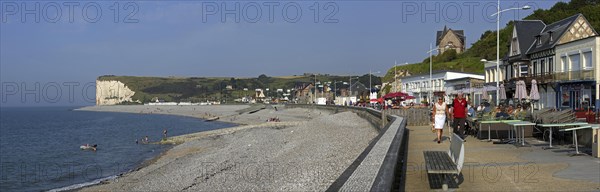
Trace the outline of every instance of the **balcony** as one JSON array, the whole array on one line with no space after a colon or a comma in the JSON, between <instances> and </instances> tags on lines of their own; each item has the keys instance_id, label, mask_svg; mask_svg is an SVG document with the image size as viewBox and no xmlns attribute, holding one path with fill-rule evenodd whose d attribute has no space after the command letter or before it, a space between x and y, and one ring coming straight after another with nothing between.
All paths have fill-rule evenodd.
<instances>
[{"instance_id":1,"label":"balcony","mask_svg":"<svg viewBox=\"0 0 600 192\"><path fill-rule=\"evenodd\" d=\"M561 81L566 81L589 80L595 80L595 75L593 70L583 70L577 71L559 72L538 74L522 77L513 77L509 80L501 81L505 83L515 81L522 80L526 82L531 82L532 78L537 80L538 84L543 83L547 83Z\"/></svg>"},{"instance_id":2,"label":"balcony","mask_svg":"<svg viewBox=\"0 0 600 192\"><path fill-rule=\"evenodd\" d=\"M595 80L595 76L593 68L592 70L569 71L567 72L557 72L553 74L553 77L554 81L567 81L586 80Z\"/></svg>"}]
</instances>

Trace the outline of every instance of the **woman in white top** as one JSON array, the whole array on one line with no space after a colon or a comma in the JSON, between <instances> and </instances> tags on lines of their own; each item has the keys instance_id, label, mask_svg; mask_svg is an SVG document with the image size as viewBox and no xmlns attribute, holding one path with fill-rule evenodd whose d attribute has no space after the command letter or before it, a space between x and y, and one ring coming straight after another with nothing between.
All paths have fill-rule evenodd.
<instances>
[{"instance_id":1,"label":"woman in white top","mask_svg":"<svg viewBox=\"0 0 600 192\"><path fill-rule=\"evenodd\" d=\"M448 114L448 109L445 103L444 102L443 97L439 97L437 102L434 105L432 116L433 121L434 120L433 124L433 128L437 131L437 141L438 145L441 142L442 138L444 125L446 118L446 114Z\"/></svg>"}]
</instances>

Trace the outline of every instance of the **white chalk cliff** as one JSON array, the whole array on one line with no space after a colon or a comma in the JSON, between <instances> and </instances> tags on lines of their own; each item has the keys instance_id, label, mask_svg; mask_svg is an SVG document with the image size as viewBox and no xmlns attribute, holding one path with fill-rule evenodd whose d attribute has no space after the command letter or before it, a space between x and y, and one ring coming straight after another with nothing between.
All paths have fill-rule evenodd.
<instances>
[{"instance_id":1,"label":"white chalk cliff","mask_svg":"<svg viewBox=\"0 0 600 192\"><path fill-rule=\"evenodd\" d=\"M96 105L114 105L119 104L123 102L133 102L132 96L136 93L130 89L123 83L119 81L111 80L107 81L97 80L96 83Z\"/></svg>"}]
</instances>

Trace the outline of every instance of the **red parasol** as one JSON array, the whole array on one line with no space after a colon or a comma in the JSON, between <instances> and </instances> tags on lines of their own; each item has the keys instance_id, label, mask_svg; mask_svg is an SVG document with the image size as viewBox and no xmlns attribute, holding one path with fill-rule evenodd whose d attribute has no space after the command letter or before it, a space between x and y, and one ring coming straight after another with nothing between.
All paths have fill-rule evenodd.
<instances>
[{"instance_id":1,"label":"red parasol","mask_svg":"<svg viewBox=\"0 0 600 192\"><path fill-rule=\"evenodd\" d=\"M383 96L383 98L387 99L391 98L402 97L408 96L408 94L400 92L397 92L393 93L389 93Z\"/></svg>"}]
</instances>

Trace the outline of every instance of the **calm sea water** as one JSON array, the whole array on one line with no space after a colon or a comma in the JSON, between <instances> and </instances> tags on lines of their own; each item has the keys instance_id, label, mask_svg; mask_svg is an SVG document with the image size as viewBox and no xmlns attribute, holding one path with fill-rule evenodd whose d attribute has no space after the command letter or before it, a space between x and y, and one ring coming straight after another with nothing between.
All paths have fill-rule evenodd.
<instances>
[{"instance_id":1,"label":"calm sea water","mask_svg":"<svg viewBox=\"0 0 600 192\"><path fill-rule=\"evenodd\" d=\"M170 136L234 126L232 124L217 122L205 122L197 118L162 115L74 111L72 107L41 107L39 108L0 108L0 191L41 191L55 189L71 189L93 184L139 167L144 161L153 158L170 147L161 145L148 145L136 144L135 140L148 135L151 141L159 140L162 136L162 130L167 129ZM98 150L94 152L81 150L79 146L86 143L98 145Z\"/></svg>"}]
</instances>

